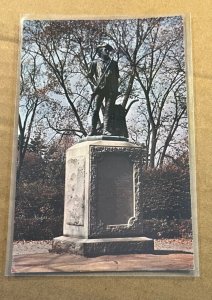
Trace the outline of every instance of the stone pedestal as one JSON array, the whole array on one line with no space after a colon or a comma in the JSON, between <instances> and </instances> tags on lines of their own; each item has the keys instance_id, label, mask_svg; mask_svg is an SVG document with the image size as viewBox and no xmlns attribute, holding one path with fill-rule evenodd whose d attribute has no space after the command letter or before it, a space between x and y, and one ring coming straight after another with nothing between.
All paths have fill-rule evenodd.
<instances>
[{"instance_id":1,"label":"stone pedestal","mask_svg":"<svg viewBox=\"0 0 212 300\"><path fill-rule=\"evenodd\" d=\"M143 237L142 210L142 199L140 198L142 157L143 157L142 149L126 141L112 141L101 139L103 140L92 140L84 141L75 145L67 150L66 164L65 200L64 217L63 236L54 239L52 251L58 253L65 252L83 255L91 257L100 255L113 254L140 253L151 253L154 249L153 240Z\"/></svg>"}]
</instances>

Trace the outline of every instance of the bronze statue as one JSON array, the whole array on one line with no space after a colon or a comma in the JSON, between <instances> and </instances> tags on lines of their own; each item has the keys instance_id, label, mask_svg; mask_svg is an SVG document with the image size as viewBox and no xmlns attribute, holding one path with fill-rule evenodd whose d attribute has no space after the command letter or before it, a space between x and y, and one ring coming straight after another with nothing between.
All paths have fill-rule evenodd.
<instances>
[{"instance_id":1,"label":"bronze statue","mask_svg":"<svg viewBox=\"0 0 212 300\"><path fill-rule=\"evenodd\" d=\"M103 134L108 135L112 135L114 126L114 108L116 99L118 95L118 84L119 74L118 63L110 57L110 53L114 50L109 44L105 44L97 47L96 51L99 57L91 63L90 70L87 76L96 87L92 96L90 105L88 109L89 110L95 97L94 112L92 118L92 129L90 135L97 135L97 125L99 118L99 111L105 98L105 103L103 117Z\"/></svg>"}]
</instances>

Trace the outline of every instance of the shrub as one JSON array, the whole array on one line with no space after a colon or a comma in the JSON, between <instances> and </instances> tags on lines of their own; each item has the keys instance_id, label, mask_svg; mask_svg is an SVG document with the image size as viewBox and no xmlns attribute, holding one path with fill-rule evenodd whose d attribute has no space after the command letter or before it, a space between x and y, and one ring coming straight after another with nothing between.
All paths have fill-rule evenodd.
<instances>
[{"instance_id":1,"label":"shrub","mask_svg":"<svg viewBox=\"0 0 212 300\"><path fill-rule=\"evenodd\" d=\"M17 188L16 201L15 212L14 235L14 240L38 240L51 239L57 236L62 235L63 221L64 201L64 185L60 185L56 186L46 184L41 181L29 182L24 181Z\"/></svg>"},{"instance_id":2,"label":"shrub","mask_svg":"<svg viewBox=\"0 0 212 300\"><path fill-rule=\"evenodd\" d=\"M192 236L192 227L191 220L169 220L165 219L161 220L153 219L151 220L144 220L144 235L148 236L150 238L179 238L191 238Z\"/></svg>"},{"instance_id":3,"label":"shrub","mask_svg":"<svg viewBox=\"0 0 212 300\"><path fill-rule=\"evenodd\" d=\"M172 168L160 169L148 170L143 172L141 181L142 185L141 199L143 206L143 217L148 220L153 219L164 219L168 220L177 219L191 219L191 209L190 186L190 180L188 171L177 168L171 167Z\"/></svg>"},{"instance_id":4,"label":"shrub","mask_svg":"<svg viewBox=\"0 0 212 300\"><path fill-rule=\"evenodd\" d=\"M15 218L14 240L45 240L52 239L55 237L62 235L63 221L63 215L59 215L61 216L51 217L52 218L40 217L29 218L19 217Z\"/></svg>"}]
</instances>

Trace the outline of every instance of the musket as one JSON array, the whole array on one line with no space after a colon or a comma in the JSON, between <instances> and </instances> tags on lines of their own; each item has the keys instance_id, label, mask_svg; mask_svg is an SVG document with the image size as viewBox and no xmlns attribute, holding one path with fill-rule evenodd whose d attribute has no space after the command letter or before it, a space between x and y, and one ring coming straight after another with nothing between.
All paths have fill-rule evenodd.
<instances>
[{"instance_id":1,"label":"musket","mask_svg":"<svg viewBox=\"0 0 212 300\"><path fill-rule=\"evenodd\" d=\"M106 67L104 72L101 77L94 91L91 95L91 97L89 105L87 112L87 116L88 115L92 105L93 100L94 100L96 95L97 95L99 87L103 80L107 72L112 61L112 58L111 58Z\"/></svg>"}]
</instances>

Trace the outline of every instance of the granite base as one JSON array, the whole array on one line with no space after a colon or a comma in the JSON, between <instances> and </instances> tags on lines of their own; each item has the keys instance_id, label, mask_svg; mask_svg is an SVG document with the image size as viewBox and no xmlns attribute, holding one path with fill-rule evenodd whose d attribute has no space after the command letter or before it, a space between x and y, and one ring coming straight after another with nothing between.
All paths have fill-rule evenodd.
<instances>
[{"instance_id":1,"label":"granite base","mask_svg":"<svg viewBox=\"0 0 212 300\"><path fill-rule=\"evenodd\" d=\"M52 248L50 252L62 254L60 253L66 253L85 256L86 257L93 257L105 255L112 255L131 254L154 253L154 240L144 237L136 237L114 238L92 239L86 239L74 238L63 236L59 236L61 237L54 238Z\"/></svg>"}]
</instances>

